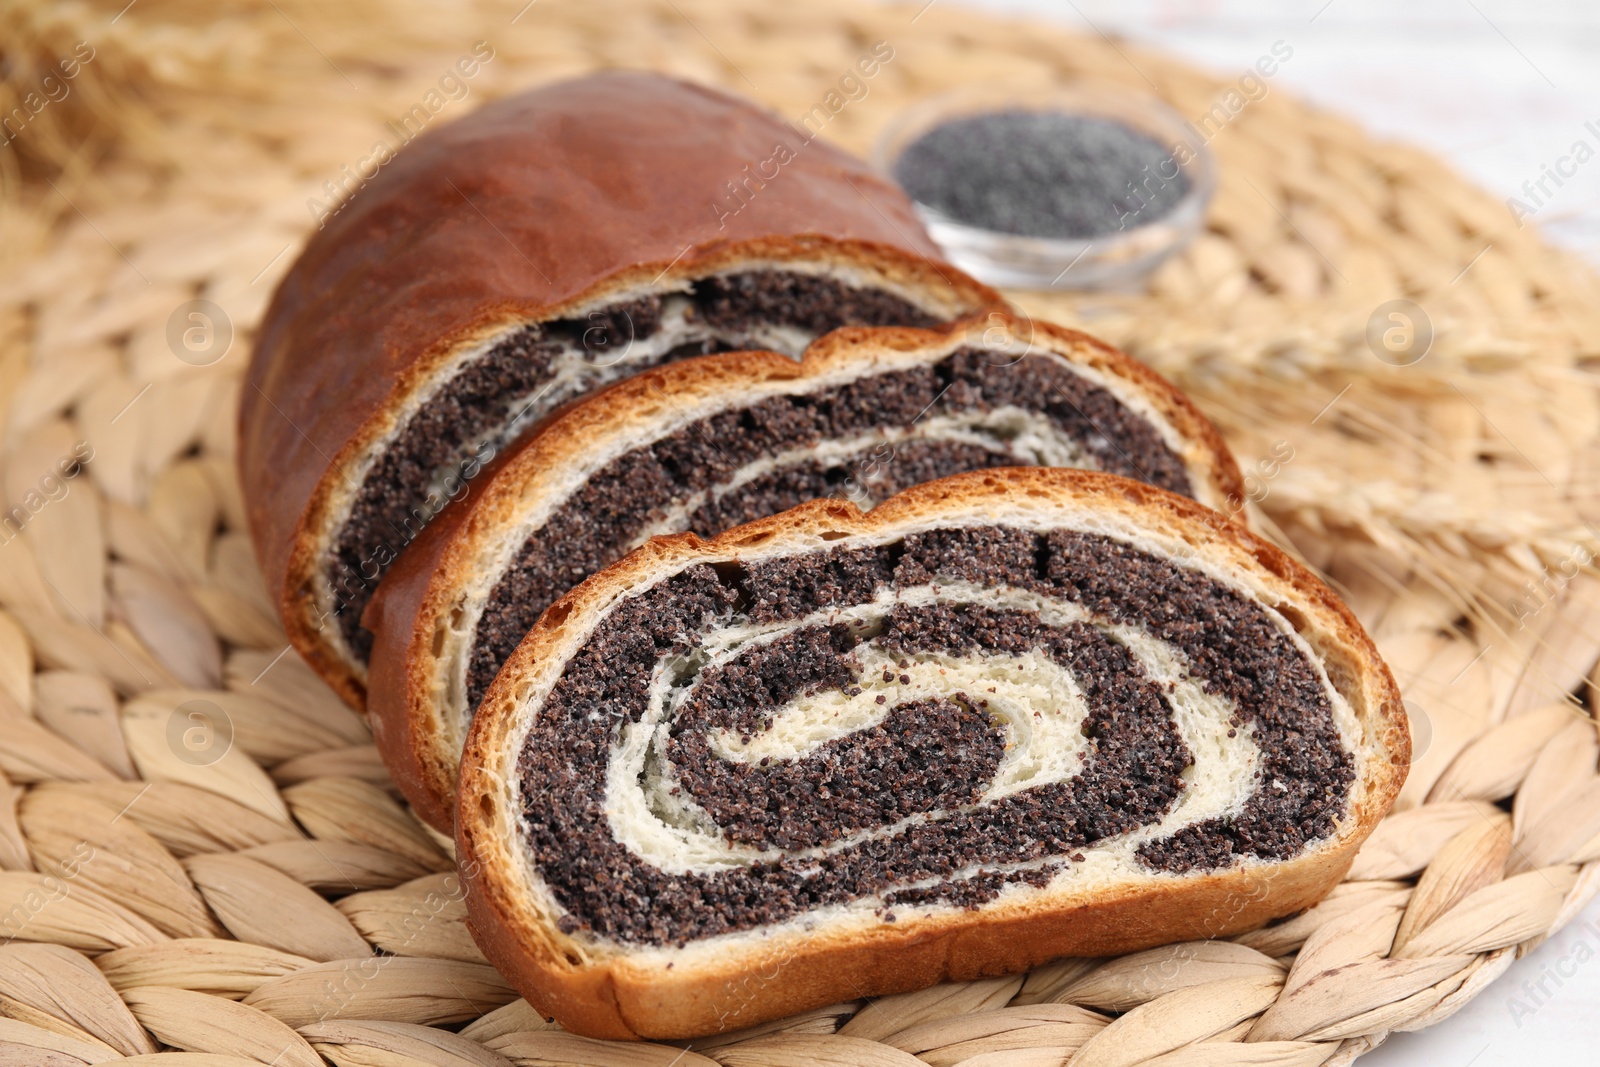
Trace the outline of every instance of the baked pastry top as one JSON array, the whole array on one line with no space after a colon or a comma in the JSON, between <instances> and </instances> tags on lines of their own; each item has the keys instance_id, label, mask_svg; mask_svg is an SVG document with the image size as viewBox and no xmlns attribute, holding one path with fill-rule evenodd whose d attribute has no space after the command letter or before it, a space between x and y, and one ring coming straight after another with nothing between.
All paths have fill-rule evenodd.
<instances>
[{"instance_id":1,"label":"baked pastry top","mask_svg":"<svg viewBox=\"0 0 1600 1067\"><path fill-rule=\"evenodd\" d=\"M561 404L646 366L730 348L768 347L794 356L821 332L849 324L936 324L1000 301L994 293L941 262L902 194L858 161L737 98L659 75L617 71L561 82L488 104L462 120L426 131L355 192L308 244L278 289L263 322L241 400L239 465L253 537L290 637L308 660L352 705L362 704L369 638L359 616L389 566L452 499L457 499L511 442ZM751 172L781 149L782 167ZM727 210L731 182L741 207Z\"/></svg>"}]
</instances>

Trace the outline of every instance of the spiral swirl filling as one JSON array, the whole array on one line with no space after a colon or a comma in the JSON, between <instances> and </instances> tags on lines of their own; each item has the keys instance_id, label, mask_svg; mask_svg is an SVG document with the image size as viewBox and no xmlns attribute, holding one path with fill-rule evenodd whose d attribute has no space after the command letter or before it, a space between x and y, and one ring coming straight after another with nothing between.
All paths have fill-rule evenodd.
<instances>
[{"instance_id":1,"label":"spiral swirl filling","mask_svg":"<svg viewBox=\"0 0 1600 1067\"><path fill-rule=\"evenodd\" d=\"M321 598L329 603L347 648L363 663L370 656L372 635L359 625L362 612L387 567L455 493L450 478L477 469L562 403L645 368L697 356L743 348L767 348L797 356L813 338L844 325L934 326L937 318L885 289L852 286L824 275L769 269L700 278L682 290L617 301L582 316L528 324L467 359L406 421L371 463L322 563Z\"/></svg>"},{"instance_id":2,"label":"spiral swirl filling","mask_svg":"<svg viewBox=\"0 0 1600 1067\"><path fill-rule=\"evenodd\" d=\"M1253 860L1286 860L1333 833L1347 809L1355 772L1339 723L1348 710L1308 646L1279 613L1223 581L1103 534L972 525L928 530L885 544L822 549L750 562L694 565L616 603L564 665L523 739L517 765L524 844L568 931L630 944L669 945L857 908L893 922L898 908L973 907L1062 877L1201 872Z\"/></svg>"},{"instance_id":3,"label":"spiral swirl filling","mask_svg":"<svg viewBox=\"0 0 1600 1067\"><path fill-rule=\"evenodd\" d=\"M820 498L849 498L864 508L912 485L967 471L1003 466L1043 465L1101 469L1192 496L1188 470L1156 425L1088 376L1047 351L1019 357L965 347L937 362L766 399L706 417L620 456L597 471L521 545L515 560L491 590L476 623L466 669L464 704L475 710L503 663L549 604L584 577L615 560L650 536L692 530L706 536Z\"/></svg>"}]
</instances>

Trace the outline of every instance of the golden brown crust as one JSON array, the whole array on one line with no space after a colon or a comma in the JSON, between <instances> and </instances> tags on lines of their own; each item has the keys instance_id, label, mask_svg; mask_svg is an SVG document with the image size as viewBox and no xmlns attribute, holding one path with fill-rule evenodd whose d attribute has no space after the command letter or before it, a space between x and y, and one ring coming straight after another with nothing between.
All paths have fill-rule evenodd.
<instances>
[{"instance_id":1,"label":"golden brown crust","mask_svg":"<svg viewBox=\"0 0 1600 1067\"><path fill-rule=\"evenodd\" d=\"M328 625L304 590L326 545L325 525L378 443L393 431L409 400L457 351L515 324L548 319L628 289L669 286L744 262L767 260L850 266L900 288L947 317L1001 302L997 294L943 263L903 195L862 163L737 98L660 75L614 70L552 85L491 103L459 121L429 131L382 168L311 239L276 292L262 325L241 399L238 461L256 553L291 640L311 665L354 707L365 698L360 673L319 630ZM793 158L739 210L718 216L729 183L781 144L793 147Z\"/></svg>"},{"instance_id":2,"label":"golden brown crust","mask_svg":"<svg viewBox=\"0 0 1600 1067\"><path fill-rule=\"evenodd\" d=\"M1117 954L1168 941L1231 935L1309 906L1341 880L1357 850L1392 804L1405 777L1411 746L1399 690L1373 644L1343 603L1308 571L1270 543L1187 499L1112 475L1054 468L1018 468L959 475L910 489L864 515L847 502L817 502L737 528L707 542L692 535L658 538L558 600L508 662L476 717L464 756L456 829L471 929L485 954L531 1002L576 1032L609 1037L684 1037L746 1025L828 1002L1025 969L1055 956ZM690 563L776 551L810 533L885 534L929 518L982 515L1006 508L1039 508L1043 506L1119 517L1184 541L1209 562L1223 561L1272 592L1323 656L1357 718L1364 752L1358 802L1337 834L1291 860L1174 879L1165 875L1133 888L1042 894L969 912L951 909L861 931L822 931L762 957L722 945L717 956L667 970L636 965L624 956L584 962L578 943L561 934L523 889L527 873L512 841L517 815L506 805L507 761L516 759L518 708L562 669L565 649L577 645L616 599Z\"/></svg>"},{"instance_id":3,"label":"golden brown crust","mask_svg":"<svg viewBox=\"0 0 1600 1067\"><path fill-rule=\"evenodd\" d=\"M1101 374L1152 406L1186 443L1184 459L1196 477L1196 490L1219 508L1243 493L1239 470L1216 430L1185 396L1158 374L1112 347L1078 331L994 311L940 331L905 328L844 328L816 341L798 362L769 352L728 353L659 367L604 389L543 425L465 504L436 520L429 534L412 546L387 576L365 623L374 636L367 708L382 753L397 783L420 817L445 833L453 816L457 744L447 744L434 690L440 659L435 634L456 609L461 590L484 571L482 556L501 544L532 501L561 490L564 478L618 441L631 448L654 438L663 419L677 418L726 396L732 402L769 382L820 380L847 368L932 362L959 348L1003 336L1021 338L1020 351L1053 353Z\"/></svg>"}]
</instances>

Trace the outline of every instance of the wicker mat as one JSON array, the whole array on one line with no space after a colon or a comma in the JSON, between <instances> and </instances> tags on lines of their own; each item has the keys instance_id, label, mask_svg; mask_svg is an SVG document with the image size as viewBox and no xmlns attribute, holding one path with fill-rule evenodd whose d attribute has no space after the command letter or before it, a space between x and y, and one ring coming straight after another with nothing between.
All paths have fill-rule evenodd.
<instances>
[{"instance_id":1,"label":"wicker mat","mask_svg":"<svg viewBox=\"0 0 1600 1067\"><path fill-rule=\"evenodd\" d=\"M191 1065L786 1064L1344 1064L1394 1032L1438 1024L1574 915L1600 890L1600 743L1590 711L1600 635L1600 581L1592 577L1600 496L1600 280L1437 161L1297 102L1272 78L1203 74L1123 42L979 16L945 3L902 8L838 2L516 0L455 4L109 2L7 6L0 17L6 147L0 147L0 417L5 504L14 518L0 542L0 1064L156 1062ZM1039 87L1086 77L1158 94L1206 129L1223 175L1205 236L1139 294L1013 295L1030 314L1080 324L1130 349L1187 387L1225 430L1249 472L1253 515L1346 593L1403 681L1418 752L1403 798L1328 901L1263 931L830 1008L682 1048L598 1043L559 1032L514 996L469 939L447 849L398 803L365 728L287 650L251 559L231 459L235 399L254 324L301 241L407 116L442 122L499 93L603 65L655 67L759 97L792 118L825 107L827 136L858 151L907 102L951 86L992 79ZM849 80L854 61L882 40L894 55L870 80ZM493 55L470 80L444 77L481 40Z\"/></svg>"}]
</instances>

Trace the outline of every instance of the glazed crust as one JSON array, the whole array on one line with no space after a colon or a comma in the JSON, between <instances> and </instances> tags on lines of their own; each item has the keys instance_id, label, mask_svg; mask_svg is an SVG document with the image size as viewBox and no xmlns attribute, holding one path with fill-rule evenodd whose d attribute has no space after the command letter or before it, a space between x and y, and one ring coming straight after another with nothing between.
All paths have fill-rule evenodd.
<instances>
[{"instance_id":1,"label":"glazed crust","mask_svg":"<svg viewBox=\"0 0 1600 1067\"><path fill-rule=\"evenodd\" d=\"M641 429L721 397L736 399L772 382L821 379L867 360L888 367L927 363L1001 332L1034 350L1052 352L1100 373L1152 407L1182 439L1181 455L1205 504L1234 510L1244 491L1237 466L1215 428L1176 388L1144 365L1084 333L997 311L949 329L845 328L816 341L799 362L767 352L730 353L661 366L598 392L547 422L475 495L437 520L390 571L363 620L374 636L367 709L377 743L395 781L421 818L447 834L453 819L458 752L448 739L434 692L440 657L435 637L453 613L460 590L482 569L481 558L503 542L530 500L565 490L576 468L614 443L628 447L653 439L653 431Z\"/></svg>"},{"instance_id":2,"label":"glazed crust","mask_svg":"<svg viewBox=\"0 0 1600 1067\"><path fill-rule=\"evenodd\" d=\"M1407 774L1410 740L1398 687L1370 639L1345 605L1310 572L1263 539L1187 499L1109 474L1053 468L1016 468L959 475L912 488L865 514L846 502L816 502L743 526L708 541L689 534L657 539L581 584L551 607L501 672L474 721L463 763L456 832L470 927L483 952L530 1002L576 1033L615 1038L683 1038L752 1024L830 1002L1027 969L1054 957L1119 954L1166 942L1235 934L1313 905L1344 876L1359 847L1391 806ZM1288 862L1255 862L1203 875L1153 876L1146 883L1112 889L1070 888L969 910L945 909L862 930L817 930L778 949L726 945L665 970L618 956L585 960L583 945L563 933L527 889L527 860L513 845L519 825L508 795L520 746L519 711L532 693L543 690L616 600L692 563L764 555L788 548L814 547L819 535L889 534L931 520L1055 509L1115 516L1193 547L1197 557L1246 575L1269 592L1328 664L1330 676L1355 711L1364 758L1351 813L1337 833Z\"/></svg>"},{"instance_id":3,"label":"glazed crust","mask_svg":"<svg viewBox=\"0 0 1600 1067\"><path fill-rule=\"evenodd\" d=\"M997 294L942 263L903 195L862 163L743 101L658 74L613 71L555 84L495 102L417 138L353 195L312 238L278 288L263 321L241 398L238 462L256 552L292 643L351 705L362 705L362 678L318 632L324 621L304 588L326 548L328 517L354 490L352 473L396 427L409 398L432 381L454 353L519 323L551 319L639 287L663 288L745 263L794 261L847 268L885 281L947 318L1001 302ZM739 182L781 144L794 156L736 212L726 183Z\"/></svg>"}]
</instances>

